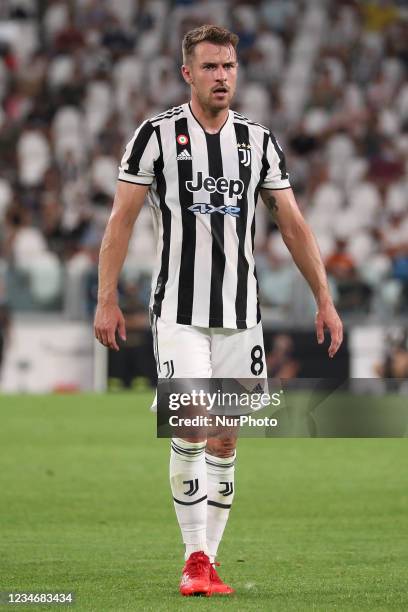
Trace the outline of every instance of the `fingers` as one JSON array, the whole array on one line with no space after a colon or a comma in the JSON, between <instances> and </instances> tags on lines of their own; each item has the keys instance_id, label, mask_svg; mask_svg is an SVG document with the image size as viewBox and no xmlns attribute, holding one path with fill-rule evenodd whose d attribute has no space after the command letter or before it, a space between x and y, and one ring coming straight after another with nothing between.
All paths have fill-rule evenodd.
<instances>
[{"instance_id":1,"label":"fingers","mask_svg":"<svg viewBox=\"0 0 408 612\"><path fill-rule=\"evenodd\" d=\"M109 328L107 332L107 344L108 348L110 348L116 351L119 351L119 347L116 341L116 326L113 330L113 328Z\"/></svg>"},{"instance_id":2,"label":"fingers","mask_svg":"<svg viewBox=\"0 0 408 612\"><path fill-rule=\"evenodd\" d=\"M125 321L123 315L121 315L119 319L118 326L118 331L120 338L124 341L126 341L126 330Z\"/></svg>"},{"instance_id":3,"label":"fingers","mask_svg":"<svg viewBox=\"0 0 408 612\"><path fill-rule=\"evenodd\" d=\"M343 340L343 330L341 322L335 322L337 323L330 328L331 339L331 343L328 350L329 357L332 358L334 357L341 345Z\"/></svg>"},{"instance_id":4,"label":"fingers","mask_svg":"<svg viewBox=\"0 0 408 612\"><path fill-rule=\"evenodd\" d=\"M95 324L94 326L94 335L95 337L98 341L99 342L103 344L100 334L99 330L97 328Z\"/></svg>"},{"instance_id":5,"label":"fingers","mask_svg":"<svg viewBox=\"0 0 408 612\"><path fill-rule=\"evenodd\" d=\"M106 347L119 352L119 347L116 340L116 331L117 329L122 340L126 340L125 322L123 315L119 309L116 306L115 309L98 310L95 316L94 333L97 340Z\"/></svg>"},{"instance_id":6,"label":"fingers","mask_svg":"<svg viewBox=\"0 0 408 612\"><path fill-rule=\"evenodd\" d=\"M341 321L333 304L331 303L327 303L321 307L317 313L315 321L317 338L318 343L321 344L324 340L324 326L326 325L330 332L331 342L328 351L329 357L333 358L341 346L343 339L343 326Z\"/></svg>"},{"instance_id":7,"label":"fingers","mask_svg":"<svg viewBox=\"0 0 408 612\"><path fill-rule=\"evenodd\" d=\"M119 347L117 344L115 336L115 331L112 327L106 328L99 328L95 327L95 336L98 341L105 347L110 348L116 351L119 351Z\"/></svg>"},{"instance_id":8,"label":"fingers","mask_svg":"<svg viewBox=\"0 0 408 612\"><path fill-rule=\"evenodd\" d=\"M317 340L319 344L322 344L324 340L324 326L323 319L319 313L316 314L315 323Z\"/></svg>"}]
</instances>

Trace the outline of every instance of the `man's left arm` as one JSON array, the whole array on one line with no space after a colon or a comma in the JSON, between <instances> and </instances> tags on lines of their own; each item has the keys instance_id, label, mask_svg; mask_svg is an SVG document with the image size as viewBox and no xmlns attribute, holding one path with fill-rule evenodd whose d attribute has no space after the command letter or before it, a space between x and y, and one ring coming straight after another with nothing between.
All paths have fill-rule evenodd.
<instances>
[{"instance_id":1,"label":"man's left arm","mask_svg":"<svg viewBox=\"0 0 408 612\"><path fill-rule=\"evenodd\" d=\"M278 226L283 239L297 266L309 285L314 295L318 309L316 315L315 322L317 338L319 345L324 341L324 327L328 327L331 337L331 342L328 353L331 358L336 354L343 340L343 325L334 306L327 280L326 272L316 240L311 229L300 211L291 188L286 189L261 189L261 196L264 202Z\"/></svg>"}]
</instances>

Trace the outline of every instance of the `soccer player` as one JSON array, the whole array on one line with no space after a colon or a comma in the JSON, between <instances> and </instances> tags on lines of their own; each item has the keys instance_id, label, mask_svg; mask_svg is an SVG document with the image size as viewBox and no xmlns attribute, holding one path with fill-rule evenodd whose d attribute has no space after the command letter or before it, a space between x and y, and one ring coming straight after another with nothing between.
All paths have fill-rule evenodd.
<instances>
[{"instance_id":1,"label":"soccer player","mask_svg":"<svg viewBox=\"0 0 408 612\"><path fill-rule=\"evenodd\" d=\"M330 330L331 342L327 353L333 358L342 341L342 325L332 301L321 256L313 234L300 213L291 188L281 147L269 129L231 110L230 106L236 87L238 65L236 51L238 37L224 28L204 24L184 36L182 76L191 88L191 100L145 121L136 131L123 156L113 208L102 243L99 264L99 294L94 326L96 338L105 346L117 350L116 332L125 340L124 319L117 302L117 285L134 223L147 195L154 220L157 242L157 264L153 275L150 311L158 378L266 378L266 373L260 312L257 297L257 281L253 255L255 224L255 208L259 193L272 215L295 262L313 291L317 304L316 327L318 343L323 343L325 326ZM173 438L171 442L170 481L176 514L185 547L185 563L180 588L181 595L231 593L233 589L222 582L215 568L217 551L226 525L234 494L235 436L231 434L205 439Z\"/></svg>"}]
</instances>

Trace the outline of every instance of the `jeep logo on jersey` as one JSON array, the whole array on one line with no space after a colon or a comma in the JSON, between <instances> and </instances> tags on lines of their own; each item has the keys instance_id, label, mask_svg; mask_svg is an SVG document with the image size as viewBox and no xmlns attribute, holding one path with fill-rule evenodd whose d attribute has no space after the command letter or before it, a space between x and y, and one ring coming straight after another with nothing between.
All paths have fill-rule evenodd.
<instances>
[{"instance_id":1,"label":"jeep logo on jersey","mask_svg":"<svg viewBox=\"0 0 408 612\"><path fill-rule=\"evenodd\" d=\"M205 177L203 180L203 173L198 171L195 181L186 181L186 186L189 192L194 192L199 191L202 189L210 193L217 192L221 194L227 194L231 198L236 195L238 199L241 199L244 188L244 184L242 180L238 179L228 179L224 177L220 177L216 179L212 177Z\"/></svg>"},{"instance_id":2,"label":"jeep logo on jersey","mask_svg":"<svg viewBox=\"0 0 408 612\"><path fill-rule=\"evenodd\" d=\"M202 203L195 203L187 208L194 213L204 214L208 214L219 213L223 215L230 215L234 217L239 217L240 209L239 207L226 205L216 206L210 204Z\"/></svg>"}]
</instances>

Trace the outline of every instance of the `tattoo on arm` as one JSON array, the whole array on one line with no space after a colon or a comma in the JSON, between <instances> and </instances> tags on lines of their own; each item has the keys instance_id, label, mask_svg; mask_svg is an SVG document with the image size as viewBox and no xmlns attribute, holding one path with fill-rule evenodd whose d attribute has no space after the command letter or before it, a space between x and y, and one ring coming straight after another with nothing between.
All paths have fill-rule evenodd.
<instances>
[{"instance_id":1,"label":"tattoo on arm","mask_svg":"<svg viewBox=\"0 0 408 612\"><path fill-rule=\"evenodd\" d=\"M276 198L270 195L266 199L265 204L268 209L272 214L273 216L278 210L278 206L276 202Z\"/></svg>"}]
</instances>

